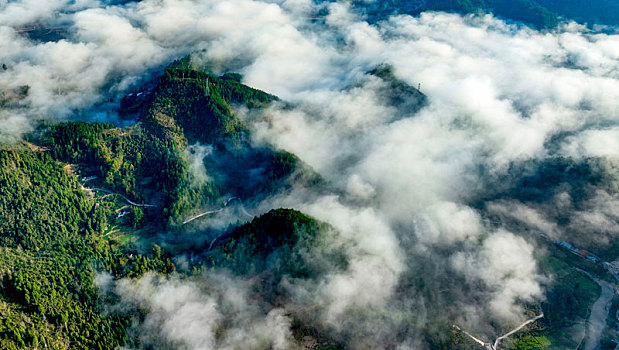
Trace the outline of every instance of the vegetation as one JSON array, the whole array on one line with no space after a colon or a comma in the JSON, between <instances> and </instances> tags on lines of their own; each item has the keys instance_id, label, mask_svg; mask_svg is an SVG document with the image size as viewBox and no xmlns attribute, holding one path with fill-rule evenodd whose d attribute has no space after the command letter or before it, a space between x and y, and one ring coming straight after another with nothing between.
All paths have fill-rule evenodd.
<instances>
[{"instance_id":1,"label":"vegetation","mask_svg":"<svg viewBox=\"0 0 619 350\"><path fill-rule=\"evenodd\" d=\"M20 147L0 150L0 284L0 343L3 349L32 348L73 349L115 349L123 344L128 320L120 315L104 315L94 281L97 271L106 271L116 277L139 276L148 271L172 272L175 264L156 246L149 255L142 255L132 248L103 239L98 235L108 224L105 209L99 206L81 189L76 176L67 171L63 165L55 161L47 152L31 151Z\"/></svg>"},{"instance_id":2,"label":"vegetation","mask_svg":"<svg viewBox=\"0 0 619 350\"><path fill-rule=\"evenodd\" d=\"M266 270L279 276L286 274L296 278L311 278L327 271L327 266L331 269L346 267L346 261L343 254L333 247L326 246L325 233L332 228L300 212L289 209L275 209L231 231L217 248L217 254L210 256L210 265L229 268L236 273L252 275ZM309 252L322 251L323 255L320 259Z\"/></svg>"},{"instance_id":3,"label":"vegetation","mask_svg":"<svg viewBox=\"0 0 619 350\"><path fill-rule=\"evenodd\" d=\"M589 190L591 186L599 185L603 179L601 175L596 170L595 160L589 159L583 161L560 157L548 159L543 161L532 161L522 165L524 171L523 175L517 182L510 194L516 199L527 202L544 202L561 190L567 190L573 200L577 202L581 201L589 196L591 192Z\"/></svg>"},{"instance_id":4,"label":"vegetation","mask_svg":"<svg viewBox=\"0 0 619 350\"><path fill-rule=\"evenodd\" d=\"M543 212L547 219L557 224L561 231L564 240L578 247L589 251L601 259L611 261L616 258L616 245L619 241L619 237L611 236L607 244L601 244L592 240L585 233L588 227L578 224L578 214L587 212L597 200L597 196L604 192L611 194L617 191L615 164L611 161L603 158L588 158L553 157L545 159L531 160L512 163L503 175L487 174L485 178L492 179L491 193L482 193L475 203L480 209L492 200L504 200L511 201L516 200ZM559 198L569 198L569 204L558 209ZM604 270L600 265L599 270Z\"/></svg>"},{"instance_id":5,"label":"vegetation","mask_svg":"<svg viewBox=\"0 0 619 350\"><path fill-rule=\"evenodd\" d=\"M54 131L81 130L82 138L77 137L75 144L88 146L76 148L79 152L68 155L60 148L57 152L30 151L25 148L0 150L1 191L0 216L0 282L3 286L0 295L0 343L3 349L14 349L44 347L55 349L115 349L125 344L128 340L125 330L130 324L129 315L104 313L95 280L97 273L109 273L115 278L136 278L151 270L166 274L174 271L175 267L168 254L155 244L148 254L141 254L130 245L102 238L102 232L110 226L105 206L99 204L82 189L77 177L66 166L52 158L52 154L88 162L84 155L106 147L104 132L110 129L100 125L64 125ZM220 255L212 259L212 263L236 269L237 273L246 273L264 270L268 260L277 254L281 273L290 273L294 276L306 276L325 270L303 254L308 246L319 244L322 232L327 229L326 225L296 211L282 209L270 212L248 224L233 230L225 244L219 247Z\"/></svg>"},{"instance_id":6,"label":"vegetation","mask_svg":"<svg viewBox=\"0 0 619 350\"><path fill-rule=\"evenodd\" d=\"M287 152L274 150L268 147L255 147L250 142L250 129L235 115L233 106L242 105L250 109L258 109L278 100L277 97L246 86L240 83L241 75L230 73L217 77L194 69L188 57L170 65L157 86L148 97L144 105L141 120L144 129L160 138L171 140L181 148L194 143L214 145L214 152L203 161L215 181L208 185L213 197L218 193L228 193L245 199L281 189L284 181L294 176L292 180L306 184L319 182L319 178L315 172L295 156ZM203 190L177 196L176 202L172 201L176 209L169 216L173 217L189 209L192 202L196 208L208 203L198 201L205 196ZM188 186L176 186L180 189Z\"/></svg>"},{"instance_id":7,"label":"vegetation","mask_svg":"<svg viewBox=\"0 0 619 350\"><path fill-rule=\"evenodd\" d=\"M70 175L46 153L14 150L0 150L0 211L0 242L3 247L20 248L36 251L75 239L79 236L93 234L101 230L107 225L105 216L98 211L93 211L94 203L84 196L75 177Z\"/></svg>"},{"instance_id":8,"label":"vegetation","mask_svg":"<svg viewBox=\"0 0 619 350\"><path fill-rule=\"evenodd\" d=\"M223 194L253 199L287 189L290 184L317 185L323 180L294 154L264 146L258 147L251 143L250 129L233 112L238 104L250 109L260 109L278 98L241 84L242 76L230 72L220 77L195 70L188 60L181 60L167 68L157 86L126 103L131 112L140 115L137 124L126 129L103 123L72 122L49 126L30 140L44 147L39 148L32 144L0 148L0 349L40 348L63 349L116 349L134 341L127 333L132 316L118 312L106 312L97 281L98 277L137 278L149 272L169 274L176 270L172 256L159 246L142 241L142 247L132 245L131 237L140 237L144 232L174 229L189 211L211 206ZM256 281L255 294L275 306L277 297L287 297L280 281L313 280L332 271L344 271L349 263L341 245L334 244L337 234L332 227L300 212L290 209L275 209L239 227L232 227L216 240L193 266L199 270L223 268L234 274ZM598 292L597 285L561 261L567 259L554 256L542 261L541 270L556 277L543 306L547 328L526 331L514 338L514 346L520 349L539 349L558 344L576 345L552 332L577 325ZM514 198L528 203L549 200L555 192L567 190L577 204L587 198L587 186L603 182L593 161L576 162L560 158L522 165L518 173L518 185L493 196ZM417 89L396 79L390 67L381 66L369 73L384 82L385 102L411 111L426 105L426 97ZM472 349L478 347L442 318L430 318L421 336L432 349ZM415 271L414 276L403 277L397 292L404 293L413 283L430 305L435 290ZM213 151L197 162L207 170L201 179L192 171L195 161L186 149L189 144L213 145ZM293 327L294 334L320 338L319 331L303 323L297 313ZM381 315L360 309L357 314L368 322ZM321 338L318 345L325 349L342 348ZM461 2L464 11L487 2ZM452 297L446 291L441 297Z\"/></svg>"},{"instance_id":9,"label":"vegetation","mask_svg":"<svg viewBox=\"0 0 619 350\"><path fill-rule=\"evenodd\" d=\"M188 166L181 153L186 142L183 135L175 131L169 131L162 120L159 124L151 123L148 130L141 126L116 130L109 125L95 123L73 122L52 126L46 133L42 141L55 158L71 164L78 164L81 174L86 177L95 176L94 181L89 182L89 186L102 188L120 193L138 203L149 203L162 208L151 213L151 218L160 217L162 223L167 224L170 219L179 216L192 202L201 205L219 196L213 183L204 183L197 186L185 186L192 180L187 170ZM132 207L133 224L138 228L144 221L144 212Z\"/></svg>"},{"instance_id":10,"label":"vegetation","mask_svg":"<svg viewBox=\"0 0 619 350\"><path fill-rule=\"evenodd\" d=\"M558 281L548 293L549 302L544 307L545 315L545 319L551 327L565 327L573 324L578 315L587 315L589 305L596 299L599 294L599 287L586 277L581 275L577 272L572 272L560 271L557 277Z\"/></svg>"},{"instance_id":11,"label":"vegetation","mask_svg":"<svg viewBox=\"0 0 619 350\"><path fill-rule=\"evenodd\" d=\"M127 239L145 225L159 227L174 224L190 209L209 205L223 190L228 191L228 181L195 179L185 150L189 141L215 144L217 160L204 163L215 173L239 174L238 178L252 183L238 187L245 196L274 189L285 179L307 167L294 155L266 147L254 148L249 144L249 130L233 113L232 105L242 104L249 108L259 108L277 99L272 96L240 84L241 76L228 74L220 78L201 72L176 67L168 69L157 86L139 103L140 121L134 126L120 129L105 123L70 122L46 127L30 137L31 141L43 147L26 144L0 149L0 305L0 347L4 349L35 348L70 349L116 349L130 341L126 333L131 317L120 313L105 313L95 280L98 274L105 273L115 278L137 278L150 271L166 274L176 271L171 256L156 245L139 249ZM281 211L268 214L232 232L223 252L213 263L231 266L243 265L242 257L252 257L255 269L263 266L267 255L276 251L301 262L301 246L318 242L317 234L324 225L298 212ZM300 275L310 273L319 268L309 263L284 267ZM239 166L233 169L227 167L231 163L218 160L235 158ZM257 155L254 162L241 162ZM265 244L273 244L273 250L266 249ZM118 237L114 232L127 232Z\"/></svg>"},{"instance_id":12,"label":"vegetation","mask_svg":"<svg viewBox=\"0 0 619 350\"><path fill-rule=\"evenodd\" d=\"M581 23L596 24L615 25L619 25L619 3L613 0L601 0L588 2L579 0L539 0L535 1L549 10L554 12L565 18L575 20Z\"/></svg>"},{"instance_id":13,"label":"vegetation","mask_svg":"<svg viewBox=\"0 0 619 350\"><path fill-rule=\"evenodd\" d=\"M541 350L549 348L551 342L546 337L542 336L527 335L518 339L516 345L518 350Z\"/></svg>"},{"instance_id":14,"label":"vegetation","mask_svg":"<svg viewBox=\"0 0 619 350\"><path fill-rule=\"evenodd\" d=\"M392 66L383 64L368 73L379 78L385 83L385 86L377 91L385 97L387 102L398 109L406 112L408 117L418 111L426 105L427 105L427 97L416 88L395 77Z\"/></svg>"},{"instance_id":15,"label":"vegetation","mask_svg":"<svg viewBox=\"0 0 619 350\"><path fill-rule=\"evenodd\" d=\"M551 247L548 256L538 256L540 269L545 274L554 276L546 294L547 301L541 305L545 316L542 323L543 327L519 333L514 338L514 344L509 348L518 349L551 349L576 348L581 339L576 335L580 332L584 332L585 320L592 305L599 295L600 289L598 285L582 273L567 263L573 261L564 255L563 251L556 247Z\"/></svg>"},{"instance_id":16,"label":"vegetation","mask_svg":"<svg viewBox=\"0 0 619 350\"><path fill-rule=\"evenodd\" d=\"M249 129L235 115L231 106L241 104L250 109L263 107L278 98L240 84L241 75L228 73L220 78L192 69L189 58L172 63L158 83L146 96L142 92L140 103L131 105L133 110L139 110L140 122L133 127L118 129L109 124L76 122L54 125L45 130L40 140L34 139L50 150L52 157L69 164L75 164L81 176L90 179L88 187L119 193L135 203L145 203L156 207L148 210L132 207L123 224L137 228L149 222L157 222L165 226L174 225L180 222L185 213L195 208L209 207L224 192L244 198L263 193L270 193L283 185L282 181L296 173L294 180L315 183L319 178L311 169L292 154L263 147L256 148L249 144ZM206 181L199 181L191 171L185 150L188 143L214 144L216 152L204 162L214 175Z\"/></svg>"},{"instance_id":17,"label":"vegetation","mask_svg":"<svg viewBox=\"0 0 619 350\"><path fill-rule=\"evenodd\" d=\"M202 72L190 69L168 68L157 87L152 94L148 103L148 109L143 120L147 123L160 120L162 115L171 118L184 134L190 142L196 142L239 147L248 145L248 129L233 113L231 104L243 104L250 108L262 107L278 98L243 85L234 79L230 79L230 73L224 79Z\"/></svg>"}]
</instances>

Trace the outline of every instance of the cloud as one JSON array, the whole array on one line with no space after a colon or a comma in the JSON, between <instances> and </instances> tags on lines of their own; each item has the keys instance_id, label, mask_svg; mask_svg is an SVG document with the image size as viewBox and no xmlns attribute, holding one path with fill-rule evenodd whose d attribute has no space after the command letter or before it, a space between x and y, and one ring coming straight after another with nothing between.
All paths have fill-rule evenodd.
<instances>
[{"instance_id":1,"label":"cloud","mask_svg":"<svg viewBox=\"0 0 619 350\"><path fill-rule=\"evenodd\" d=\"M419 236L420 241L434 243L439 242L446 245L452 243L465 240L478 238L480 234L484 232L484 229L478 213L469 207L450 202L441 202L431 206L420 216L416 230Z\"/></svg>"},{"instance_id":2,"label":"cloud","mask_svg":"<svg viewBox=\"0 0 619 350\"><path fill-rule=\"evenodd\" d=\"M498 202L492 202L487 205L488 212L492 214L517 220L532 229L537 230L546 235L553 238L558 238L558 226L547 218L545 218L543 214L524 204L514 201L500 201ZM566 197L560 197L559 200L566 201L570 201L568 193ZM564 206L562 210L566 209Z\"/></svg>"},{"instance_id":3,"label":"cloud","mask_svg":"<svg viewBox=\"0 0 619 350\"><path fill-rule=\"evenodd\" d=\"M321 198L313 203L302 208L304 212L321 220L331 223L341 235L341 239L354 244L348 246L348 254L351 258L348 270L343 273L335 273L325 278L320 289L328 297L329 313L328 319L336 318L350 305L365 306L381 306L389 299L397 282L398 275L404 269L401 253L395 235L385 221L377 215L372 208L364 208L355 210L347 207L338 202L335 196Z\"/></svg>"},{"instance_id":4,"label":"cloud","mask_svg":"<svg viewBox=\"0 0 619 350\"><path fill-rule=\"evenodd\" d=\"M115 312L127 314L138 312L145 314L143 319L134 319L129 334L134 334L140 347L163 346L181 349L201 350L246 348L283 350L291 348L292 340L290 329L291 319L286 316L281 309L276 308L263 312L257 307L246 303L250 300L246 294L250 286L245 282L222 275L212 274L199 279L182 279L177 276L161 277L148 274L138 279L124 279L115 283L112 293L119 297L119 302L112 306ZM105 277L100 277L98 281L106 281Z\"/></svg>"},{"instance_id":5,"label":"cloud","mask_svg":"<svg viewBox=\"0 0 619 350\"><path fill-rule=\"evenodd\" d=\"M617 40L615 35L588 33L569 27L562 31L546 33L506 24L490 16L461 16L438 13L424 13L418 18L397 16L371 27L346 11L346 5L331 4L326 22L330 39L337 31L341 41L327 43L339 48L337 52L322 50L331 64L319 71L319 77L328 81L334 76L340 77L339 88L307 81L312 90L297 91L297 76L292 76L289 91L282 94L299 103L295 110L272 110L262 119L253 124L257 137L296 153L351 197L338 200L343 204L349 199L361 206L358 211L380 219L394 234L385 235L402 253L401 263L411 264L398 272L399 278L413 267L409 260L439 258L441 250L454 245L469 245L471 239L481 241L481 246L469 253L451 251L446 258L454 263L452 267L469 281L482 280L487 288L487 304L466 305L466 301L453 301L450 310L476 310L468 316L479 320L479 310L488 310L487 317L509 322L522 317L521 301L543 300L542 277L537 270L532 245L512 232L497 231L482 220L483 216L500 211L531 228L555 237L573 238L575 230L557 224L558 216L547 213L553 205L552 213L574 211L573 227L584 227L586 222L600 229L586 240L610 243L607 232L614 232L611 216L616 214L612 205L598 205L600 199L591 200L585 210L570 209L558 201L543 210L516 202L498 202L480 208L478 200L514 185L496 180L515 181L512 166L566 155L580 157L617 157L619 150L613 146L614 128L594 132L597 124L617 124L619 82L616 69L616 53L607 46ZM430 105L408 118L393 119L394 111L379 98L375 82L363 73L382 61L391 64L397 77L422 90L429 97ZM260 65L250 65L244 69L249 83L264 89L281 89L282 85L251 73L264 70ZM341 214L323 203L333 215L313 214L333 224ZM362 240L370 234L360 228L353 240ZM383 285L390 286L390 274L385 274ZM355 271L348 271L347 279L354 280ZM446 276L432 275L426 278L442 279ZM308 211L307 205L297 204L298 208ZM313 64L309 55L306 64Z\"/></svg>"},{"instance_id":6,"label":"cloud","mask_svg":"<svg viewBox=\"0 0 619 350\"><path fill-rule=\"evenodd\" d=\"M184 156L187 161L189 165L189 170L192 177L192 186L200 185L206 183L210 179L206 168L204 164L204 158L211 154L213 151L213 147L210 145L202 145L199 143L194 143L196 144L189 145L184 152Z\"/></svg>"},{"instance_id":7,"label":"cloud","mask_svg":"<svg viewBox=\"0 0 619 350\"><path fill-rule=\"evenodd\" d=\"M591 129L583 131L576 136L573 136L566 139L562 147L562 152L564 155L576 158L587 157L607 157L617 159L617 150L619 147L619 126L606 129Z\"/></svg>"},{"instance_id":8,"label":"cloud","mask_svg":"<svg viewBox=\"0 0 619 350\"><path fill-rule=\"evenodd\" d=\"M530 302L540 297L542 293L540 285L540 279L533 254L533 247L522 238L516 236L506 231L498 231L487 238L483 243L482 250L475 254L471 255L464 253L455 254L451 261L455 268L464 272L467 276L479 279L494 290L488 308L497 316L505 320L515 320L522 314L522 308L517 305L516 301L521 300Z\"/></svg>"},{"instance_id":9,"label":"cloud","mask_svg":"<svg viewBox=\"0 0 619 350\"><path fill-rule=\"evenodd\" d=\"M350 263L346 271L332 271L311 287L297 281L283 281L292 301L257 311L246 291L251 287L233 278L223 279L217 273L183 278L148 277L117 282L115 290L126 307L145 311L145 319L135 328L144 344L164 343L189 349L255 346L288 347L290 340L288 311L311 302L321 306L312 321L335 338L351 341L352 347L425 346L421 329L437 318L472 320L490 334L492 321L509 322L523 318L522 303L543 300L542 277L537 269L532 245L521 233L526 228L582 243L574 232L587 232L587 241L611 245L617 233L617 135L619 103L619 35L590 32L572 23L548 33L506 23L491 16L463 16L441 13L422 13L419 17L395 16L371 26L351 10L349 2L318 4L308 0L267 1L237 0L147 0L122 6L96 1L62 2L0 1L0 61L9 68L0 72L0 90L4 99L0 113L0 136L3 140L30 130L37 120L114 118L112 101L150 77L170 61L194 51L193 62L216 72L241 71L247 84L275 94L292 103L285 108L276 104L259 116L248 117L256 143L268 143L296 154L320 173L334 189L331 193L309 193L298 188L256 204L255 213L278 207L294 207L331 224L336 230L332 244L344 248ZM561 155L575 161L596 157L604 182L588 189L590 196L578 205L567 191L557 190L547 203L523 203L511 198L487 201L519 180L512 170L529 161L542 162ZM428 97L428 105L418 111L400 110L385 97L385 81L365 73L383 63L391 65L396 78L418 88ZM17 32L18 26L34 23L65 25L64 40L37 41ZM425 311L426 302L440 301L441 310ZM229 319L233 324L222 337L214 336ZM207 151L201 145L193 146L196 161ZM190 162L196 173L206 174L199 161ZM558 224L560 213L572 216L569 224ZM500 217L499 229L485 218L491 215ZM223 281L226 290L214 288L212 280ZM25 97L12 92L29 85ZM454 278L464 284L460 291L452 285ZM442 290L453 298L442 301Z\"/></svg>"},{"instance_id":10,"label":"cloud","mask_svg":"<svg viewBox=\"0 0 619 350\"><path fill-rule=\"evenodd\" d=\"M50 0L36 1L38 0L11 1L5 0L0 2L0 22L7 26L16 26L30 24L37 21L52 19L57 12L68 6L68 1Z\"/></svg>"}]
</instances>

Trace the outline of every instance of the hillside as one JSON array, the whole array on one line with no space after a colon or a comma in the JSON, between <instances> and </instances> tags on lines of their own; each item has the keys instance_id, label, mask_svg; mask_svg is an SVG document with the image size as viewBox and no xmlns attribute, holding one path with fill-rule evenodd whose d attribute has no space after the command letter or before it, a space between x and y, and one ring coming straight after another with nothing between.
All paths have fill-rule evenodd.
<instances>
[{"instance_id":1,"label":"hillside","mask_svg":"<svg viewBox=\"0 0 619 350\"><path fill-rule=\"evenodd\" d=\"M164 116L171 118L182 130L189 143L197 142L221 145L226 144L233 147L248 147L249 138L247 126L235 116L231 106L240 104L250 108L257 108L264 107L278 98L248 87L234 80L218 77L202 72L186 68L168 68L155 89L147 99L144 113L141 121L147 125Z\"/></svg>"},{"instance_id":2,"label":"hillside","mask_svg":"<svg viewBox=\"0 0 619 350\"><path fill-rule=\"evenodd\" d=\"M308 197L328 192L323 179L296 155L255 141L244 113L269 120L268 108L293 109L274 96L243 84L241 75L230 73L219 76L196 69L188 58L170 64L152 84L125 95L119 112L130 126L75 121L41 126L25 140L0 148L0 347L8 349L39 348L67 349L182 348L186 344L175 332L198 312L197 323L211 325L205 339L196 343L223 349L234 340L248 348L276 348L271 323L263 335L249 322L277 315L291 343L304 349L393 348L413 334L423 349L475 349L479 346L451 323L463 321L459 305L469 305L471 295L480 311L497 290L456 272L454 251L469 254L490 249L484 243L510 229L531 242L531 265L539 267L545 289L542 300L517 300L522 316L530 318L544 312L544 317L501 344L506 350L578 346L575 330L582 329L601 288L580 270L610 279L602 264L571 253L513 213L515 204L534 208L554 223L574 245L593 250L607 261L615 257L616 236L603 249L583 235L576 216L599 200L600 190L615 194L614 163L597 158L550 157L507 164L509 171L486 174L487 188L477 190L466 203L486 225L487 235L436 248L430 243L402 260L411 266L393 279L393 290L375 302L372 275L389 275L398 265L391 265L387 242L373 234L391 229L353 198L345 210L339 206L343 191L330 191L320 203L306 206L325 216L350 215L338 228L296 210L279 208L279 199L312 193ZM364 74L381 104L395 111L383 117L384 123L403 126L431 103L424 93L397 77L393 67L383 64ZM500 322L489 317L479 322L485 339L508 332L514 322ZM419 244L408 226L398 233L401 246ZM378 337L367 341L360 333L372 334L377 319L385 321ZM445 312L427 312L420 323L416 312L425 303ZM373 188L356 183L371 199ZM502 278L512 283L511 276L520 272L509 270ZM342 296L350 295L351 303L342 303ZM555 201L569 196L569 203ZM350 90L364 87L352 84Z\"/></svg>"},{"instance_id":3,"label":"hillside","mask_svg":"<svg viewBox=\"0 0 619 350\"><path fill-rule=\"evenodd\" d=\"M102 299L95 284L96 274L109 273L114 279L139 277L149 271L165 275L176 269L169 254L150 242L145 234L166 226L175 225L191 209L214 205L222 192L248 197L280 189L285 179L307 167L294 155L264 147L255 148L250 144L249 131L234 114L231 104L243 104L248 108L258 108L275 101L275 97L244 86L232 74L219 78L194 70L170 68L138 108L141 118L136 125L122 129L103 123L70 122L42 127L28 138L42 147L27 142L0 148L0 281L3 287L0 296L0 344L3 349L39 348L70 349L114 349L137 340L128 339L126 332L130 319L140 314L104 312ZM189 142L212 143L217 150L217 158L203 159L210 171L247 179L247 172L259 166L263 168L264 176L254 180L252 185L231 187L221 178L198 180L191 168ZM250 236L259 223L268 220L269 224L282 220L282 224L270 230L271 237L288 237L285 243L295 245L290 229L303 227L310 236L322 226L300 213L269 219L267 214L248 228L238 228L230 237ZM223 157L237 157L239 166L229 169L230 162L219 163ZM247 248L229 248L240 251Z\"/></svg>"},{"instance_id":4,"label":"hillside","mask_svg":"<svg viewBox=\"0 0 619 350\"><path fill-rule=\"evenodd\" d=\"M332 271L339 266L340 269L345 268L347 264L345 255L328 246L326 233L334 229L298 211L289 209L274 209L229 232L215 248L216 254L209 256L210 264L216 266L229 268L236 273L246 275L258 274L267 271L281 278L284 274L294 278L313 278L328 271ZM308 252L314 252L323 250L324 256L310 256Z\"/></svg>"},{"instance_id":5,"label":"hillside","mask_svg":"<svg viewBox=\"0 0 619 350\"><path fill-rule=\"evenodd\" d=\"M412 115L420 110L428 104L428 100L426 95L416 88L397 78L394 73L393 68L389 65L383 64L368 72L369 75L379 78L384 84L377 92L379 96L384 97L387 104L394 107L399 111L403 111L406 117Z\"/></svg>"},{"instance_id":6,"label":"hillside","mask_svg":"<svg viewBox=\"0 0 619 350\"><path fill-rule=\"evenodd\" d=\"M2 193L0 204L0 236L1 240L0 279L3 287L0 296L0 345L5 349L39 348L68 349L115 349L124 344L140 344L141 340L132 338L125 333L131 319L140 315L140 310L127 310L110 313L104 311L103 306L111 296L100 296L95 285L96 276L102 272L110 273L114 278L138 277L150 271L166 275L176 269L168 254L155 245L148 251L137 250L121 238L116 239L106 234L114 218L103 197L92 197L81 186L76 175L69 170L66 165L57 161L46 151L31 151L25 145L12 149L0 149L0 189ZM328 262L336 266L345 266L345 257L325 246L323 258L311 257L304 252L325 243L327 225L297 211L280 209L269 212L238 228L231 228L214 250L216 254L202 261L196 261L196 268L228 267L238 273L252 276L263 273L290 274L299 278L309 278L334 267L320 265ZM105 125L76 125L78 129L99 132L107 130ZM87 141L76 137L76 143L83 144ZM274 296L265 294L265 300L270 300Z\"/></svg>"},{"instance_id":7,"label":"hillside","mask_svg":"<svg viewBox=\"0 0 619 350\"><path fill-rule=\"evenodd\" d=\"M263 108L278 98L248 87L232 79L233 75L218 77L188 68L168 68L152 91L143 97L129 96L124 101L125 113L138 112L138 124L131 127L119 129L107 124L76 122L54 125L40 132L44 136L32 138L49 149L54 158L77 166L81 176L89 179L88 187L118 192L134 202L149 204L144 208L131 208L139 218L133 226L140 226L147 220L158 220L164 225L177 223L189 210L212 206L221 195L237 196L246 199L275 192L286 188L286 183L315 183L320 180L317 174L293 154L273 149L267 145L252 146L250 130L235 114L233 106L242 105L251 109ZM197 147L212 147L211 151L194 161L191 150ZM202 178L191 169L201 163L207 170L208 178ZM170 67L178 67L178 62Z\"/></svg>"},{"instance_id":8,"label":"hillside","mask_svg":"<svg viewBox=\"0 0 619 350\"><path fill-rule=\"evenodd\" d=\"M64 165L56 161L46 152L32 151L24 146L11 149L0 149L0 240L0 280L2 287L0 295L0 345L4 349L41 348L64 349L114 349L123 344L128 319L117 315L104 315L94 280L97 273L106 271L118 277L140 275L150 270L171 272L174 268L172 262L161 255L140 254L135 250L116 241L102 239L103 232L108 226L108 211L81 189L77 177L67 171ZM135 258L127 259L132 253Z\"/></svg>"}]
</instances>

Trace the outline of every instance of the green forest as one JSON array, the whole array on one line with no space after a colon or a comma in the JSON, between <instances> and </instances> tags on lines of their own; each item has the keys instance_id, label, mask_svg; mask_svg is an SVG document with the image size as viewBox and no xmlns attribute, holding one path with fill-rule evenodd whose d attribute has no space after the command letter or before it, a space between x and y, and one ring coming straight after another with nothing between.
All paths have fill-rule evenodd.
<instances>
[{"instance_id":1,"label":"green forest","mask_svg":"<svg viewBox=\"0 0 619 350\"><path fill-rule=\"evenodd\" d=\"M176 269L170 254L155 244L135 245L133 237L141 233L173 228L193 209L208 208L225 192L248 197L255 191L274 191L279 182L295 173L297 179L305 176L312 179L317 175L293 154L264 147L255 149L249 142L249 130L234 114L229 104L243 104L248 108L264 107L278 98L238 83L240 76L232 74L218 77L188 68L180 68L177 62L164 72L157 87L143 100L131 105L139 114L138 124L120 129L105 123L70 122L40 127L23 142L0 148L0 333L0 348L5 349L41 348L60 349L115 349L132 342L126 331L134 315L105 312L95 281L97 274L107 273L116 278L137 278L148 272L170 274ZM240 266L245 263L239 252L267 252L253 244L254 237L264 236L265 221L276 228L268 233L287 247L288 254L297 241L307 242L321 224L298 212L277 211L263 216L252 223L232 230L227 241L218 249L222 253L202 264L200 268L218 265ZM193 178L185 151L188 143L212 143L218 150L218 158L237 157L248 152L247 158L258 158L266 170L264 178L250 188L228 189L225 181L198 182ZM212 159L209 167L226 166Z\"/></svg>"},{"instance_id":2,"label":"green forest","mask_svg":"<svg viewBox=\"0 0 619 350\"><path fill-rule=\"evenodd\" d=\"M24 146L0 150L0 232L2 243L0 258L0 276L2 283L0 302L0 345L4 349L39 348L66 349L115 349L124 343L127 318L120 315L103 315L94 279L96 274L104 271L119 277L138 277L148 271L172 272L175 264L155 246L149 254L141 254L131 247L112 240L102 239L102 232L110 225L107 211L81 189L77 176L68 172L63 164L52 158L48 152L33 151Z\"/></svg>"},{"instance_id":3,"label":"green forest","mask_svg":"<svg viewBox=\"0 0 619 350\"><path fill-rule=\"evenodd\" d=\"M2 192L0 204L0 236L2 240L0 259L0 278L3 287L0 296L0 344L3 349L41 348L62 349L115 349L130 341L125 331L134 315L103 313L103 302L94 283L97 274L108 273L115 278L137 278L150 271L162 274L169 274L176 270L169 254L155 244L146 252L118 238L105 237L104 232L112 225L109 210L80 186L77 175L67 171L66 166L51 156L52 151L33 151L25 144L14 148L0 150L0 188ZM305 246L318 243L318 236L327 226L299 212L288 210L274 210L243 226L231 229L227 239L217 248L218 255L204 262L202 268L227 265L239 273L249 273L264 267L267 256L275 249L288 256L298 256ZM283 254L282 261L297 263L282 270L305 276L318 267L308 265L308 260L288 259ZM78 129L100 132L106 128L96 124L91 129Z\"/></svg>"}]
</instances>

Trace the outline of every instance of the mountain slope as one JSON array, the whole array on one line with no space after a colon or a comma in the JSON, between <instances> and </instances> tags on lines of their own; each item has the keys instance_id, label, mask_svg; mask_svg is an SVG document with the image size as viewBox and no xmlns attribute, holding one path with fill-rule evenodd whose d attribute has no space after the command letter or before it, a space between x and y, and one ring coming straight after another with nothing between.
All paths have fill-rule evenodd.
<instances>
[{"instance_id":1,"label":"mountain slope","mask_svg":"<svg viewBox=\"0 0 619 350\"><path fill-rule=\"evenodd\" d=\"M320 179L313 170L294 155L287 152L273 149L267 145L252 146L250 129L235 115L233 106L241 105L246 108L258 110L279 99L273 96L239 83L232 74L218 77L183 66L182 60L167 68L158 83L146 96L132 95L122 103L139 116L139 122L131 127L119 129L107 124L73 122L50 126L39 141L48 148L54 157L67 163L77 164L81 175L90 179L87 187L118 192L134 202L148 204L146 208L132 208L136 217L147 219L133 220L134 225L159 217L159 221L165 225L179 223L190 210L212 206L220 196L227 194L245 199L268 194L284 189L291 183L314 183ZM212 149L197 159L192 159L200 155L190 153L195 147ZM200 165L205 170L195 171Z\"/></svg>"},{"instance_id":2,"label":"mountain slope","mask_svg":"<svg viewBox=\"0 0 619 350\"><path fill-rule=\"evenodd\" d=\"M235 106L242 106L251 110L260 110L277 101L277 97L241 84L232 73L219 77L192 69L186 58L171 65L165 72L159 83L146 99L142 109L140 121L147 131L161 137L170 138L172 134L180 134L187 144L207 146L213 146L212 150L203 160L209 175L222 193L226 193L246 199L261 194L268 194L286 187L286 181L291 180L297 183L314 183L320 179L313 170L294 155L284 151L274 149L267 145L254 145L251 140L251 133L248 127L235 113Z\"/></svg>"},{"instance_id":3,"label":"mountain slope","mask_svg":"<svg viewBox=\"0 0 619 350\"><path fill-rule=\"evenodd\" d=\"M266 106L270 102L277 101L276 97L243 85L233 80L219 78L204 72L188 69L168 68L147 102L147 111L142 119L146 123L162 114L174 119L190 143L198 141L203 143L218 144L225 142L238 147L248 145L249 132L246 125L233 115L231 104L241 104L251 108Z\"/></svg>"}]
</instances>

